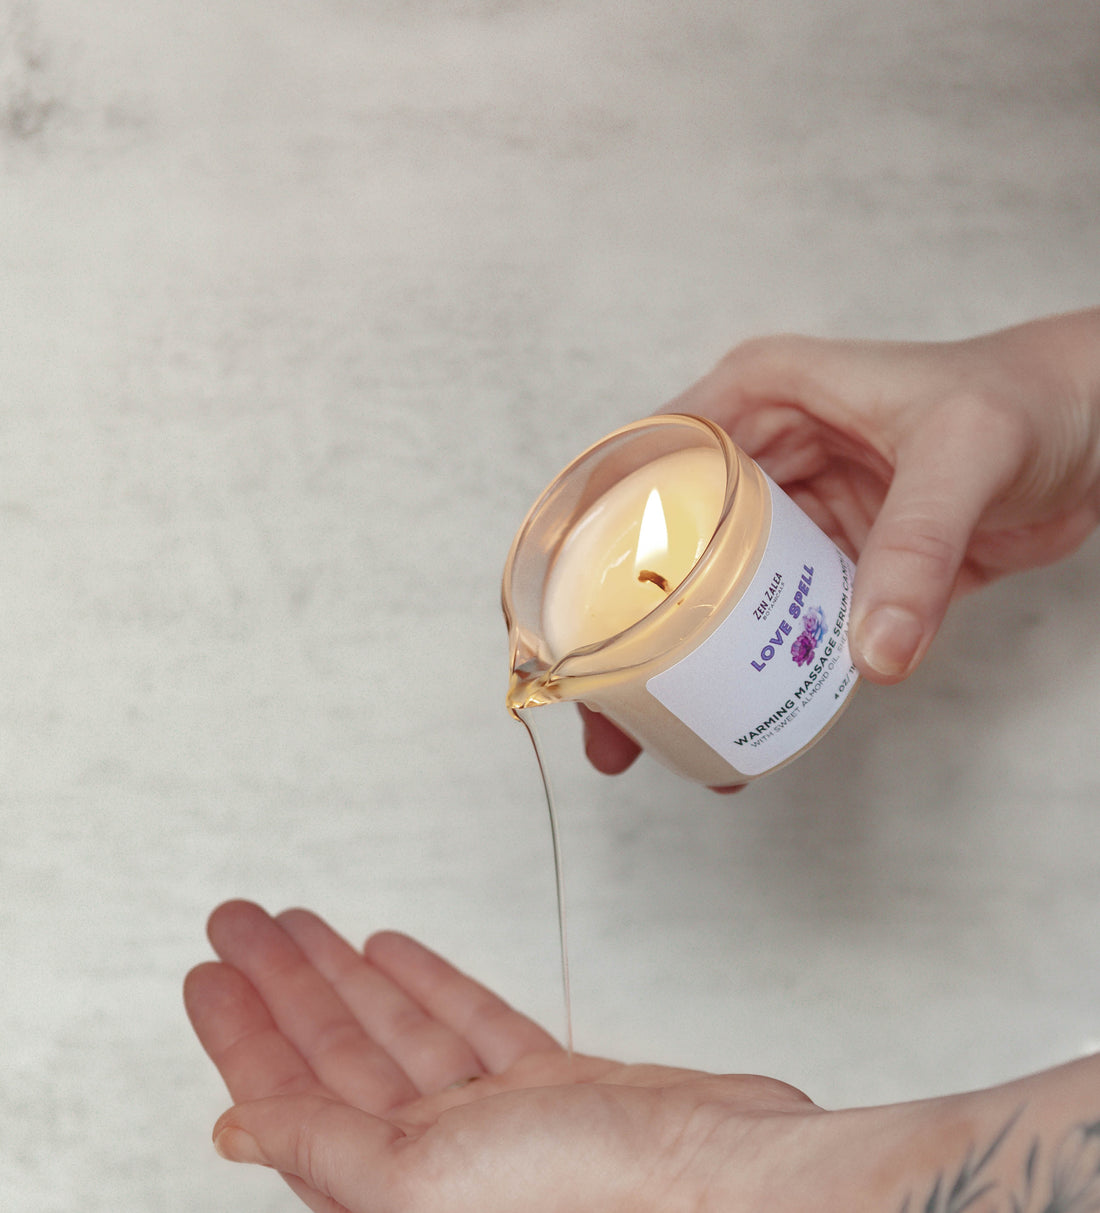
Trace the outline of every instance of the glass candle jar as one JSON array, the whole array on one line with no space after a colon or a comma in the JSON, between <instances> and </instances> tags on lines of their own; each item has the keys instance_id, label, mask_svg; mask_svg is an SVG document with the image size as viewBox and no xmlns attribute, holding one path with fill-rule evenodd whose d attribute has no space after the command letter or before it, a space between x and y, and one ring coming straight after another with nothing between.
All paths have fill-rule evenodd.
<instances>
[{"instance_id":1,"label":"glass candle jar","mask_svg":"<svg viewBox=\"0 0 1100 1213\"><path fill-rule=\"evenodd\" d=\"M820 739L841 712L859 679L848 651L847 633L854 569L847 557L718 426L701 418L664 414L630 424L590 447L556 477L535 503L516 535L505 567L502 595L510 642L509 708L514 711L559 700L581 701L605 716L673 771L711 786L738 785L783 765Z\"/></svg>"}]
</instances>

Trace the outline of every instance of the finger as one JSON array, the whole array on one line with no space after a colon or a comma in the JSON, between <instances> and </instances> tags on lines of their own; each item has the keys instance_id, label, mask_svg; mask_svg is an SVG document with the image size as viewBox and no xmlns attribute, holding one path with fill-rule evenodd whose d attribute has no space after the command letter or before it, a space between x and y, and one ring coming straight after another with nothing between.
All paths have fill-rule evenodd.
<instances>
[{"instance_id":1,"label":"finger","mask_svg":"<svg viewBox=\"0 0 1100 1213\"><path fill-rule=\"evenodd\" d=\"M321 1193L314 1189L303 1180L296 1176L281 1171L281 1177L302 1203L312 1213L350 1213L347 1207L328 1196Z\"/></svg>"},{"instance_id":2,"label":"finger","mask_svg":"<svg viewBox=\"0 0 1100 1213\"><path fill-rule=\"evenodd\" d=\"M835 375L829 361L840 362L850 356L843 344L794 334L781 334L748 339L727 352L709 372L658 411L662 413L679 412L708 417L726 429L751 455L769 449L778 438L781 444L800 431L796 444L800 449L805 439L805 415L799 405L828 395L825 387Z\"/></svg>"},{"instance_id":3,"label":"finger","mask_svg":"<svg viewBox=\"0 0 1100 1213\"><path fill-rule=\"evenodd\" d=\"M549 1050L560 1050L560 1045L538 1025L512 1008L495 994L460 972L439 956L406 936L392 932L382 932L368 940L363 951L366 958L408 993L428 1014L466 1039L489 1073L501 1073L527 1054Z\"/></svg>"},{"instance_id":4,"label":"finger","mask_svg":"<svg viewBox=\"0 0 1100 1213\"><path fill-rule=\"evenodd\" d=\"M322 976L327 980L370 1037L383 1046L402 1068L421 1093L427 1094L482 1074L482 1067L474 1050L459 1034L424 1011L417 1002L313 914L300 908L282 913L276 918Z\"/></svg>"},{"instance_id":5,"label":"finger","mask_svg":"<svg viewBox=\"0 0 1100 1213\"><path fill-rule=\"evenodd\" d=\"M1089 502L1067 514L1048 521L1013 529L1006 529L976 534L973 540L957 588L959 593L973 590L1005 574L1055 563L1073 553L1094 531L1098 522L1098 511Z\"/></svg>"},{"instance_id":6,"label":"finger","mask_svg":"<svg viewBox=\"0 0 1100 1213\"><path fill-rule=\"evenodd\" d=\"M856 559L866 543L874 522L880 511L885 497L887 481L857 465L844 463L837 465L822 473L809 486L798 484L787 487L788 496L851 558Z\"/></svg>"},{"instance_id":7,"label":"finger","mask_svg":"<svg viewBox=\"0 0 1100 1213\"><path fill-rule=\"evenodd\" d=\"M258 993L240 972L225 964L210 962L197 967L186 976L184 987L185 1006L199 1040L219 1071L233 1099L238 1101L262 1098L273 1094L319 1092L324 1089L307 1062L279 1030Z\"/></svg>"},{"instance_id":8,"label":"finger","mask_svg":"<svg viewBox=\"0 0 1100 1213\"><path fill-rule=\"evenodd\" d=\"M228 1160L271 1167L296 1180L301 1186L338 1207L385 1212L398 1208L395 1186L401 1167L394 1145L405 1136L400 1129L349 1105L315 1096L289 1096L238 1104L221 1117L214 1127L214 1144L219 1153ZM401 1209L412 1209L402 1196Z\"/></svg>"},{"instance_id":9,"label":"finger","mask_svg":"<svg viewBox=\"0 0 1100 1213\"><path fill-rule=\"evenodd\" d=\"M288 933L259 907L246 902L230 902L215 911L209 922L209 936L218 955L246 975L267 1007L278 1029L297 1050L326 1088L361 1107L381 1112L415 1097L418 1089L398 1063L376 1042L372 1040L323 975L310 962Z\"/></svg>"},{"instance_id":10,"label":"finger","mask_svg":"<svg viewBox=\"0 0 1100 1213\"><path fill-rule=\"evenodd\" d=\"M612 775L621 773L631 766L642 749L606 718L586 705L579 704L584 730L584 743L586 755L594 767L602 773Z\"/></svg>"},{"instance_id":11,"label":"finger","mask_svg":"<svg viewBox=\"0 0 1100 1213\"><path fill-rule=\"evenodd\" d=\"M320 1094L325 1090L308 1065L277 1028L261 999L246 978L233 967L213 961L196 967L184 980L185 1006L199 1040L214 1063L234 1100L245 1101L294 1092ZM312 1191L299 1178L284 1176L290 1187L312 1213L347 1213L340 1205Z\"/></svg>"},{"instance_id":12,"label":"finger","mask_svg":"<svg viewBox=\"0 0 1100 1213\"><path fill-rule=\"evenodd\" d=\"M859 562L854 588L850 640L855 663L875 682L896 682L907 676L921 660L944 616L972 536L984 512L1010 482L1026 453L1026 439L1008 419L976 402L964 401L940 409L899 449L896 471L879 515L868 536Z\"/></svg>"}]
</instances>

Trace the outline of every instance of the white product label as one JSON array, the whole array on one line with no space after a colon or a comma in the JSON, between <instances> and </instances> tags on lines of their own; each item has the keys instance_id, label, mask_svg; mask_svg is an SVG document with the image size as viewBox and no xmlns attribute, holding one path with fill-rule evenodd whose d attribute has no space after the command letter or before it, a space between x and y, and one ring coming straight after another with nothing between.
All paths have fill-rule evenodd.
<instances>
[{"instance_id":1,"label":"white product label","mask_svg":"<svg viewBox=\"0 0 1100 1213\"><path fill-rule=\"evenodd\" d=\"M738 770L750 777L761 774L786 761L814 739L840 709L858 680L849 652L847 634L854 569L850 561L816 525L769 479L772 502L771 528L764 555L747 591L719 627L685 658L647 681L648 692Z\"/></svg>"}]
</instances>

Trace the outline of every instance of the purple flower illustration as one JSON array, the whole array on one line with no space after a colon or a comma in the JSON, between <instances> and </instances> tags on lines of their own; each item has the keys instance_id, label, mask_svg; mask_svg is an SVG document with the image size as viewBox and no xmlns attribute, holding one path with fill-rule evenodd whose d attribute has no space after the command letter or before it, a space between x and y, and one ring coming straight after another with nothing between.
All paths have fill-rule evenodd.
<instances>
[{"instance_id":1,"label":"purple flower illustration","mask_svg":"<svg viewBox=\"0 0 1100 1213\"><path fill-rule=\"evenodd\" d=\"M814 654L814 649L811 637L805 633L801 633L793 642L791 648L791 656L797 665L806 665L812 661Z\"/></svg>"},{"instance_id":2,"label":"purple flower illustration","mask_svg":"<svg viewBox=\"0 0 1100 1213\"><path fill-rule=\"evenodd\" d=\"M823 609L819 606L807 609L803 617L803 630L791 644L791 659L798 665L807 665L813 660L817 646L827 633L827 624Z\"/></svg>"}]
</instances>

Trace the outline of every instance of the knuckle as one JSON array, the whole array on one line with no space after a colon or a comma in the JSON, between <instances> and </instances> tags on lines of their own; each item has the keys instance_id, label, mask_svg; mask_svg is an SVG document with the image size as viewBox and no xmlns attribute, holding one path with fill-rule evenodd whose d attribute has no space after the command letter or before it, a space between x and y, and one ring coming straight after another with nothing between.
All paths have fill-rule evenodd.
<instances>
[{"instance_id":1,"label":"knuckle","mask_svg":"<svg viewBox=\"0 0 1100 1213\"><path fill-rule=\"evenodd\" d=\"M292 1153L294 1161L294 1173L312 1188L326 1195L331 1195L332 1178L329 1153L326 1147L326 1127L331 1105L322 1102L311 1108L307 1114L303 1115L296 1129Z\"/></svg>"},{"instance_id":2,"label":"knuckle","mask_svg":"<svg viewBox=\"0 0 1100 1213\"><path fill-rule=\"evenodd\" d=\"M1034 446L1036 438L1033 419L999 394L983 391L961 391L940 403L931 416L932 430L945 442L976 453L991 449L1001 452L1003 464L1007 467L1017 466Z\"/></svg>"},{"instance_id":3,"label":"knuckle","mask_svg":"<svg viewBox=\"0 0 1100 1213\"><path fill-rule=\"evenodd\" d=\"M318 1056L336 1058L357 1052L362 1045L363 1033L362 1029L355 1021L337 1020L320 1029L313 1045Z\"/></svg>"},{"instance_id":4,"label":"knuckle","mask_svg":"<svg viewBox=\"0 0 1100 1213\"><path fill-rule=\"evenodd\" d=\"M917 566L919 576L936 581L955 576L962 555L956 542L936 520L924 516L896 519L893 536L884 541L880 554L894 560Z\"/></svg>"},{"instance_id":5,"label":"knuckle","mask_svg":"<svg viewBox=\"0 0 1100 1213\"><path fill-rule=\"evenodd\" d=\"M766 367L779 362L788 361L813 339L791 334L779 333L750 337L733 346L721 359L719 365L727 374L734 375L744 373L751 368Z\"/></svg>"}]
</instances>

